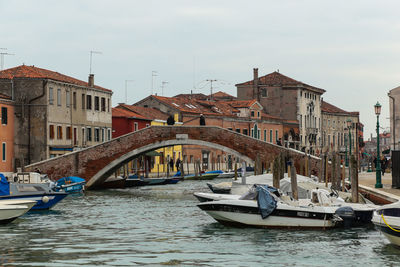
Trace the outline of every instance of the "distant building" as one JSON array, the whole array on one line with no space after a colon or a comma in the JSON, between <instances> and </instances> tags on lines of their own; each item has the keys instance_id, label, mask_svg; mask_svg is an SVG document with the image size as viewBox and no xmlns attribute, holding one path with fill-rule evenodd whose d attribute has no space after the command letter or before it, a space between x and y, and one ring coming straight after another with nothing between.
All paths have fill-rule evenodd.
<instances>
[{"instance_id":1,"label":"distant building","mask_svg":"<svg viewBox=\"0 0 400 267\"><path fill-rule=\"evenodd\" d=\"M7 95L0 94L0 172L13 172L14 168L14 138L15 134L14 129L14 104L10 97L6 96Z\"/></svg>"},{"instance_id":2,"label":"distant building","mask_svg":"<svg viewBox=\"0 0 400 267\"><path fill-rule=\"evenodd\" d=\"M392 133L391 138L391 149L394 150L400 150L400 86L389 91L388 95L389 99L390 121L390 132ZM372 111L373 106L371 107L371 113ZM382 117L380 117L381 122L382 121Z\"/></svg>"},{"instance_id":3,"label":"distant building","mask_svg":"<svg viewBox=\"0 0 400 267\"><path fill-rule=\"evenodd\" d=\"M201 119L206 126L217 126L244 134L268 142L276 144L280 142L284 136L283 131L286 126L293 128L293 135L298 134L297 122L284 121L277 117L265 114L261 105L257 100L228 101L206 100L195 98L185 95L178 95L178 97L164 97L152 95L136 103L135 106L150 107L155 108L173 117L176 122L184 123L182 125L201 125ZM215 149L198 146L185 146L183 149L183 161L193 165L196 159L201 159L203 170L211 169L226 163L224 167L232 169L233 157ZM291 137L292 140L296 139Z\"/></svg>"},{"instance_id":4,"label":"distant building","mask_svg":"<svg viewBox=\"0 0 400 267\"><path fill-rule=\"evenodd\" d=\"M237 100L247 100L256 99L261 105L265 113L271 116L275 116L288 121L297 121L299 128L299 144L296 148L306 151L312 154L318 153L321 145L321 96L326 90L309 85L286 76L278 72L274 72L261 77L258 76L258 68L253 69L253 80L237 84Z\"/></svg>"},{"instance_id":5,"label":"distant building","mask_svg":"<svg viewBox=\"0 0 400 267\"><path fill-rule=\"evenodd\" d=\"M89 81L85 82L56 72L32 66L21 65L17 67L0 71L0 93L7 95L15 102L14 118L15 122L15 147L15 167L20 167L49 158L64 154L77 149L97 144L111 139L111 103L112 91L94 84L94 74L89 75Z\"/></svg>"},{"instance_id":6,"label":"distant building","mask_svg":"<svg viewBox=\"0 0 400 267\"><path fill-rule=\"evenodd\" d=\"M137 131L144 128L148 127L151 123L151 119L149 119L133 111L121 108L112 108L112 137L115 138L128 133Z\"/></svg>"},{"instance_id":7,"label":"distant building","mask_svg":"<svg viewBox=\"0 0 400 267\"><path fill-rule=\"evenodd\" d=\"M362 139L360 140L363 130L359 120L359 112L351 112L345 111L323 100L321 101L322 119L322 147L324 152L327 151L344 152L350 149L349 146L350 141L349 136L349 129L347 125L347 120L351 120L350 132L351 140L351 148L354 155L358 146L362 145Z\"/></svg>"}]
</instances>

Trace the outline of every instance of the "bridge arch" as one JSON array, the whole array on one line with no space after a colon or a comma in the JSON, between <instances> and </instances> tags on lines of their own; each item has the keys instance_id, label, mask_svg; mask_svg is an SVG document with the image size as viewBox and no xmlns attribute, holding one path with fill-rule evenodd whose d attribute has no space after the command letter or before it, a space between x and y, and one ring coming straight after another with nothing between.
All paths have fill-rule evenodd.
<instances>
[{"instance_id":1,"label":"bridge arch","mask_svg":"<svg viewBox=\"0 0 400 267\"><path fill-rule=\"evenodd\" d=\"M189 139L175 139L171 140L167 140L147 145L133 150L127 153L111 162L96 173L87 183L87 187L92 187L100 184L106 180L115 170L125 163L135 158L140 155L150 151L169 146L180 145L197 145L209 147L221 150L227 153L232 154L236 157L248 163L253 164L254 160L234 150L224 146L206 141Z\"/></svg>"},{"instance_id":2,"label":"bridge arch","mask_svg":"<svg viewBox=\"0 0 400 267\"><path fill-rule=\"evenodd\" d=\"M260 161L259 167L262 164L267 167L279 154L283 152L295 160L297 170L301 171L304 167L302 161L305 156L304 153L267 142L230 130L214 126L152 126L119 137L103 143L57 157L32 164L25 167L25 171L33 171L37 168L54 180L67 176L77 176L85 178L88 184L88 188L93 187L102 182L108 174L112 175L112 170L116 168L125 161L127 162L136 155L159 148L170 145L202 145L219 149L232 154L248 162ZM318 169L320 159L316 157L311 157L311 169L316 176L318 173Z\"/></svg>"}]
</instances>

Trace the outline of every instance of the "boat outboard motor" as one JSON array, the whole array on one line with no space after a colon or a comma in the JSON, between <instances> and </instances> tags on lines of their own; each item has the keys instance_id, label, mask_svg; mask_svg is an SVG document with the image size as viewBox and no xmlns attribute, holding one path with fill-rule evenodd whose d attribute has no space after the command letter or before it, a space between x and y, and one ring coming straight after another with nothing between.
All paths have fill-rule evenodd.
<instances>
[{"instance_id":1,"label":"boat outboard motor","mask_svg":"<svg viewBox=\"0 0 400 267\"><path fill-rule=\"evenodd\" d=\"M352 207L346 206L347 207L342 207L338 208L335 212L336 215L342 218L344 226L345 227L351 227L352 224L355 220L356 216L354 211Z\"/></svg>"}]
</instances>

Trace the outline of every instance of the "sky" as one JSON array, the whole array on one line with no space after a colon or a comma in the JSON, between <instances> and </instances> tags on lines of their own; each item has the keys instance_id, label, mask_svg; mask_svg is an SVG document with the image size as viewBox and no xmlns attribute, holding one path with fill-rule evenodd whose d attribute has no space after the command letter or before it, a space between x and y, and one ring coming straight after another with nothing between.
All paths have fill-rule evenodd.
<instances>
[{"instance_id":1,"label":"sky","mask_svg":"<svg viewBox=\"0 0 400 267\"><path fill-rule=\"evenodd\" d=\"M59 72L86 81L90 70L90 51L102 52L92 54L92 71L97 85L113 90L113 107L120 103L135 103L152 93L167 96L190 92L210 94L210 82L205 81L213 79L213 91L223 91L236 96L235 84L251 80L253 76L253 68L259 68L259 77L277 70L282 74L316 87L325 89L324 100L347 111L359 111L361 122L365 125L364 132L366 141L371 133L376 134L376 117L373 107L377 101L383 106L380 118L381 130L389 132L389 99L386 93L400 85L400 21L398 17L400 1L341 0L329 1L312 0L216 1L167 0L153 1L115 0L111 1L93 0L46 1L0 0L0 49L0 53L14 54L4 56L4 68L11 68L22 64L31 65Z\"/></svg>"}]
</instances>

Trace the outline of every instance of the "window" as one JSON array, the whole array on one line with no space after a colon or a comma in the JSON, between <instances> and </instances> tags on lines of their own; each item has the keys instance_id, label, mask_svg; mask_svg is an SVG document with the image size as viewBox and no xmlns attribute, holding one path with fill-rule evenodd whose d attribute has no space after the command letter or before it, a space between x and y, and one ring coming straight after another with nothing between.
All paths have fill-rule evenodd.
<instances>
[{"instance_id":1,"label":"window","mask_svg":"<svg viewBox=\"0 0 400 267\"><path fill-rule=\"evenodd\" d=\"M85 143L86 138L85 137L85 128L82 128L82 144L83 146L86 142Z\"/></svg>"},{"instance_id":2,"label":"window","mask_svg":"<svg viewBox=\"0 0 400 267\"><path fill-rule=\"evenodd\" d=\"M105 128L102 128L102 136L101 141L104 142L105 140Z\"/></svg>"},{"instance_id":3,"label":"window","mask_svg":"<svg viewBox=\"0 0 400 267\"><path fill-rule=\"evenodd\" d=\"M99 101L100 101L98 96L95 96L94 101L95 102L94 107L95 111L99 111L100 109L100 105Z\"/></svg>"},{"instance_id":4,"label":"window","mask_svg":"<svg viewBox=\"0 0 400 267\"><path fill-rule=\"evenodd\" d=\"M264 129L264 141L268 140L267 139L267 130Z\"/></svg>"},{"instance_id":5,"label":"window","mask_svg":"<svg viewBox=\"0 0 400 267\"><path fill-rule=\"evenodd\" d=\"M257 112L257 116L259 119L260 115L260 112Z\"/></svg>"},{"instance_id":6,"label":"window","mask_svg":"<svg viewBox=\"0 0 400 267\"><path fill-rule=\"evenodd\" d=\"M107 99L107 112L110 112L110 99Z\"/></svg>"},{"instance_id":7,"label":"window","mask_svg":"<svg viewBox=\"0 0 400 267\"><path fill-rule=\"evenodd\" d=\"M72 136L72 128L69 126L67 126L66 129L66 138L67 140L71 140Z\"/></svg>"},{"instance_id":8,"label":"window","mask_svg":"<svg viewBox=\"0 0 400 267\"><path fill-rule=\"evenodd\" d=\"M237 127L236 132L239 133L241 132L239 127L238 129Z\"/></svg>"},{"instance_id":9,"label":"window","mask_svg":"<svg viewBox=\"0 0 400 267\"><path fill-rule=\"evenodd\" d=\"M76 96L76 92L73 92L73 103L72 101L73 105L73 108L76 109L76 103L77 101Z\"/></svg>"},{"instance_id":10,"label":"window","mask_svg":"<svg viewBox=\"0 0 400 267\"><path fill-rule=\"evenodd\" d=\"M49 90L49 104L52 105L53 105L54 101L54 95L53 88L50 87Z\"/></svg>"},{"instance_id":11,"label":"window","mask_svg":"<svg viewBox=\"0 0 400 267\"><path fill-rule=\"evenodd\" d=\"M261 139L261 131L259 128L257 131L257 139Z\"/></svg>"},{"instance_id":12,"label":"window","mask_svg":"<svg viewBox=\"0 0 400 267\"><path fill-rule=\"evenodd\" d=\"M263 97L267 97L268 96L268 92L266 88L262 88L261 91L262 98Z\"/></svg>"},{"instance_id":13,"label":"window","mask_svg":"<svg viewBox=\"0 0 400 267\"><path fill-rule=\"evenodd\" d=\"M86 98L87 99L86 104L86 108L87 110L91 110L92 108L92 99L91 95L87 95Z\"/></svg>"},{"instance_id":14,"label":"window","mask_svg":"<svg viewBox=\"0 0 400 267\"><path fill-rule=\"evenodd\" d=\"M232 131L234 129L231 128L227 128L227 129Z\"/></svg>"},{"instance_id":15,"label":"window","mask_svg":"<svg viewBox=\"0 0 400 267\"><path fill-rule=\"evenodd\" d=\"M57 105L60 106L61 106L61 89L57 89Z\"/></svg>"},{"instance_id":16,"label":"window","mask_svg":"<svg viewBox=\"0 0 400 267\"><path fill-rule=\"evenodd\" d=\"M278 131L277 129L275 132L275 139L277 142L279 138Z\"/></svg>"},{"instance_id":17,"label":"window","mask_svg":"<svg viewBox=\"0 0 400 267\"><path fill-rule=\"evenodd\" d=\"M270 138L269 142L272 143L273 141L273 130L270 130Z\"/></svg>"},{"instance_id":18,"label":"window","mask_svg":"<svg viewBox=\"0 0 400 267\"><path fill-rule=\"evenodd\" d=\"M86 98L85 94L82 94L81 101L83 111L85 108L85 104Z\"/></svg>"},{"instance_id":19,"label":"window","mask_svg":"<svg viewBox=\"0 0 400 267\"><path fill-rule=\"evenodd\" d=\"M49 137L50 139L54 139L54 125L49 125Z\"/></svg>"},{"instance_id":20,"label":"window","mask_svg":"<svg viewBox=\"0 0 400 267\"><path fill-rule=\"evenodd\" d=\"M106 110L106 101L104 97L102 97L101 100L101 111L105 112Z\"/></svg>"},{"instance_id":21,"label":"window","mask_svg":"<svg viewBox=\"0 0 400 267\"><path fill-rule=\"evenodd\" d=\"M254 111L251 111L251 117L254 117Z\"/></svg>"},{"instance_id":22,"label":"window","mask_svg":"<svg viewBox=\"0 0 400 267\"><path fill-rule=\"evenodd\" d=\"M111 140L111 130L109 127L107 130L107 136L108 138L106 139Z\"/></svg>"},{"instance_id":23,"label":"window","mask_svg":"<svg viewBox=\"0 0 400 267\"><path fill-rule=\"evenodd\" d=\"M88 127L87 130L87 141L92 141L92 132L90 127Z\"/></svg>"},{"instance_id":24,"label":"window","mask_svg":"<svg viewBox=\"0 0 400 267\"><path fill-rule=\"evenodd\" d=\"M146 128L150 126L151 125L147 123L146 126Z\"/></svg>"},{"instance_id":25,"label":"window","mask_svg":"<svg viewBox=\"0 0 400 267\"><path fill-rule=\"evenodd\" d=\"M99 128L95 128L94 131L94 140L95 142L99 142L100 140L100 130Z\"/></svg>"},{"instance_id":26,"label":"window","mask_svg":"<svg viewBox=\"0 0 400 267\"><path fill-rule=\"evenodd\" d=\"M254 137L254 129L251 129L251 137L255 138Z\"/></svg>"},{"instance_id":27,"label":"window","mask_svg":"<svg viewBox=\"0 0 400 267\"><path fill-rule=\"evenodd\" d=\"M66 91L66 107L70 107L70 99L71 101L70 96L70 91Z\"/></svg>"},{"instance_id":28,"label":"window","mask_svg":"<svg viewBox=\"0 0 400 267\"><path fill-rule=\"evenodd\" d=\"M5 162L6 160L6 144L4 141L2 144L2 161Z\"/></svg>"},{"instance_id":29,"label":"window","mask_svg":"<svg viewBox=\"0 0 400 267\"><path fill-rule=\"evenodd\" d=\"M7 107L1 107L1 124L3 125L7 125L8 123L8 112Z\"/></svg>"},{"instance_id":30,"label":"window","mask_svg":"<svg viewBox=\"0 0 400 267\"><path fill-rule=\"evenodd\" d=\"M248 130L247 129L243 129L243 133L244 135L248 135Z\"/></svg>"},{"instance_id":31,"label":"window","mask_svg":"<svg viewBox=\"0 0 400 267\"><path fill-rule=\"evenodd\" d=\"M63 126L57 126L57 139L62 139L63 138L62 127Z\"/></svg>"},{"instance_id":32,"label":"window","mask_svg":"<svg viewBox=\"0 0 400 267\"><path fill-rule=\"evenodd\" d=\"M138 129L138 124L136 121L134 124L134 131L137 131Z\"/></svg>"}]
</instances>

